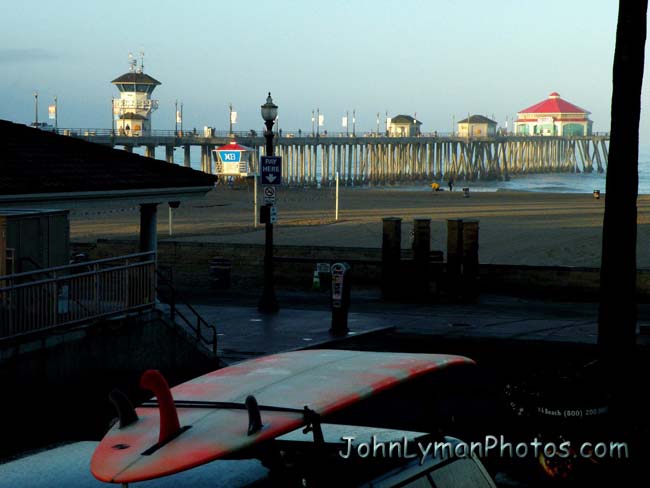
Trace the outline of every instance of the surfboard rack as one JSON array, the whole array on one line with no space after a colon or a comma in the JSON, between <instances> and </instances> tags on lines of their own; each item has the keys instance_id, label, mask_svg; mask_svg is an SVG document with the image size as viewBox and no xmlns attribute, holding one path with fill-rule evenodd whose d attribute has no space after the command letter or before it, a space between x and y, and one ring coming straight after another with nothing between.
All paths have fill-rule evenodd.
<instances>
[{"instance_id":1,"label":"surfboard rack","mask_svg":"<svg viewBox=\"0 0 650 488\"><path fill-rule=\"evenodd\" d=\"M303 430L303 433L313 432L313 440L316 446L320 446L324 445L324 438L321 425L321 418L319 414L307 406L305 406L303 411L306 424Z\"/></svg>"},{"instance_id":2,"label":"surfboard rack","mask_svg":"<svg viewBox=\"0 0 650 488\"><path fill-rule=\"evenodd\" d=\"M121 429L138 421L139 418L132 404L126 395L121 391L117 389L113 389L109 394L109 399L116 409L118 414L119 428Z\"/></svg>"}]
</instances>

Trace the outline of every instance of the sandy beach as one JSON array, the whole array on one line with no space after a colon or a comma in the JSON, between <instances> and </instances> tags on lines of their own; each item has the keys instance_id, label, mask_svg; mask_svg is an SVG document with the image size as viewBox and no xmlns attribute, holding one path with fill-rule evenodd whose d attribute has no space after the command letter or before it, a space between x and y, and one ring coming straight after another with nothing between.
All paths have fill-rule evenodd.
<instances>
[{"instance_id":1,"label":"sandy beach","mask_svg":"<svg viewBox=\"0 0 650 488\"><path fill-rule=\"evenodd\" d=\"M482 263L579 266L600 266L601 230L605 198L596 199L590 194L559 194L524 192L472 192L470 198L464 198L462 191L431 192L424 189L350 188L341 187L339 203L339 220L335 222L335 191L329 188L317 189L279 188L277 194L278 221L275 227L274 239L276 244L381 248L383 216L401 217L403 248L410 247L412 222L415 217L431 218L431 249L444 250L446 245L446 219L478 219L480 223L480 259ZM205 199L185 203L173 213L173 237L169 237L168 208L160 205L158 215L159 239L264 244L264 226L253 227L253 191L245 187L230 189L220 186L206 195ZM138 208L71 212L71 232L73 241L91 241L101 238L136 238L139 224ZM650 267L650 195L639 197L638 267ZM263 200L260 192L258 204Z\"/></svg>"}]
</instances>

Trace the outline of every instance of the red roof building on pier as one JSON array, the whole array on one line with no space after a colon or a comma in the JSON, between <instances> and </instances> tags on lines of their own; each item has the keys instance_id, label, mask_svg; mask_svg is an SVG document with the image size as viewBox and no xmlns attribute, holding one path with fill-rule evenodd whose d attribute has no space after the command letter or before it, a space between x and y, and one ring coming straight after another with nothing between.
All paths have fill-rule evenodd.
<instances>
[{"instance_id":1,"label":"red roof building on pier","mask_svg":"<svg viewBox=\"0 0 650 488\"><path fill-rule=\"evenodd\" d=\"M593 122L588 117L590 112L561 98L558 92L552 92L547 99L518 112L515 124L515 134L522 135L565 136L584 136L591 135Z\"/></svg>"}]
</instances>

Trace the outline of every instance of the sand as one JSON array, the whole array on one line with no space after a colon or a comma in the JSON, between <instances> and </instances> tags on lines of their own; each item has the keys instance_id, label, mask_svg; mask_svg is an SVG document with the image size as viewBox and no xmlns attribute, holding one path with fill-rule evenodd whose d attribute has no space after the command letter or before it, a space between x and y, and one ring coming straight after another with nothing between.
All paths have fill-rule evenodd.
<instances>
[{"instance_id":1,"label":"sand","mask_svg":"<svg viewBox=\"0 0 650 488\"><path fill-rule=\"evenodd\" d=\"M431 249L445 250L446 244L446 219L478 219L480 223L480 259L481 263L578 266L599 266L604 206L604 195L598 201L590 194L558 194L523 192L473 192L465 199L461 191L433 192L421 189L365 188L340 188L339 220L335 221L335 194L333 189L310 189L280 188L277 195L278 222L274 227L275 244L381 248L383 216L401 217L403 247L409 248L413 218L420 217L431 218ZM264 244L264 226L253 227L253 191L245 187L231 189L221 186L206 195L204 199L185 203L174 212L173 225L174 237L169 237L168 206L160 206L158 216L159 239ZM104 211L74 211L71 215L72 240L91 241L100 238L136 238L139 224L138 208ZM650 267L650 196L639 197L638 267Z\"/></svg>"}]
</instances>

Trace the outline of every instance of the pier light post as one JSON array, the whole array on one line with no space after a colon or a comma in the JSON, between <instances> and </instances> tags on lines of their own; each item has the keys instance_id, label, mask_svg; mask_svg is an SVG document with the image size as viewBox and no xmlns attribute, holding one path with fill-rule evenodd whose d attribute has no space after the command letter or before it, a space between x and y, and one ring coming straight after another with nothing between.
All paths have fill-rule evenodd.
<instances>
[{"instance_id":1,"label":"pier light post","mask_svg":"<svg viewBox=\"0 0 650 488\"><path fill-rule=\"evenodd\" d=\"M279 309L274 289L273 264L273 225L269 216L265 224L265 241L263 291L261 299L258 305L258 310L263 313L276 313ZM269 91L269 93L265 104L261 106L261 115L264 121L266 129L264 134L265 140L265 156L274 156L273 139L274 135L273 130L274 121L277 119L278 107L274 104ZM267 204L270 208L273 204Z\"/></svg>"},{"instance_id":2,"label":"pier light post","mask_svg":"<svg viewBox=\"0 0 650 488\"><path fill-rule=\"evenodd\" d=\"M35 127L38 127L38 91L34 91L35 105Z\"/></svg>"}]
</instances>

